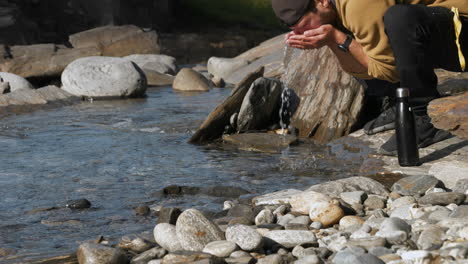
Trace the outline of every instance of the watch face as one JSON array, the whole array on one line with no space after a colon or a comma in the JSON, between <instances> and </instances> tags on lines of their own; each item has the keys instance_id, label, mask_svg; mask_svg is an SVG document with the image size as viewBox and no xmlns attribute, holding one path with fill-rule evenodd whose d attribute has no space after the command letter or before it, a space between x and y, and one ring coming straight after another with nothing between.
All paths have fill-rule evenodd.
<instances>
[{"instance_id":1,"label":"watch face","mask_svg":"<svg viewBox=\"0 0 468 264\"><path fill-rule=\"evenodd\" d=\"M338 44L338 48L345 52L348 52L349 51L348 47L342 44Z\"/></svg>"}]
</instances>

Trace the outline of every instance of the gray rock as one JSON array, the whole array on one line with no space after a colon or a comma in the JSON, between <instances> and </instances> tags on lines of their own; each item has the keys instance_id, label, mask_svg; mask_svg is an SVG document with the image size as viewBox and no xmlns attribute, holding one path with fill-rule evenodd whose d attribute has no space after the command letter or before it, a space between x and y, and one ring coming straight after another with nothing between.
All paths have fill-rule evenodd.
<instances>
[{"instance_id":1,"label":"gray rock","mask_svg":"<svg viewBox=\"0 0 468 264\"><path fill-rule=\"evenodd\" d=\"M353 192L345 192L340 194L340 198L345 202L351 205L354 204L361 204L366 200L367 196L367 195L365 192L361 191L355 191Z\"/></svg>"},{"instance_id":2,"label":"gray rock","mask_svg":"<svg viewBox=\"0 0 468 264\"><path fill-rule=\"evenodd\" d=\"M283 216L285 213L287 209L286 205L281 205L273 211L273 213L276 217Z\"/></svg>"},{"instance_id":3,"label":"gray rock","mask_svg":"<svg viewBox=\"0 0 468 264\"><path fill-rule=\"evenodd\" d=\"M323 226L321 222L317 221L313 222L312 222L309 227L312 229L313 229L317 230L322 228Z\"/></svg>"},{"instance_id":4,"label":"gray rock","mask_svg":"<svg viewBox=\"0 0 468 264\"><path fill-rule=\"evenodd\" d=\"M434 228L430 228L423 231L420 235L417 241L417 245L419 249L424 250L435 250L439 249L442 245L443 244L443 240L442 238L444 234L445 233L443 229L436 227Z\"/></svg>"},{"instance_id":5,"label":"gray rock","mask_svg":"<svg viewBox=\"0 0 468 264\"><path fill-rule=\"evenodd\" d=\"M285 231L286 230L309 230L309 229L308 225L297 223L289 223L284 226Z\"/></svg>"},{"instance_id":6,"label":"gray rock","mask_svg":"<svg viewBox=\"0 0 468 264\"><path fill-rule=\"evenodd\" d=\"M224 240L224 233L220 230L218 226L208 219L199 211L195 209L188 209L181 214L178 219L176 225L176 233L178 238L181 245L185 250L196 251L201 251L208 243L213 241Z\"/></svg>"},{"instance_id":7,"label":"gray rock","mask_svg":"<svg viewBox=\"0 0 468 264\"><path fill-rule=\"evenodd\" d=\"M178 208L171 208L163 207L159 212L157 223L157 224L164 223L168 223L175 226L177 219L181 213L181 210Z\"/></svg>"},{"instance_id":8,"label":"gray rock","mask_svg":"<svg viewBox=\"0 0 468 264\"><path fill-rule=\"evenodd\" d=\"M283 259L280 255L276 254L271 254L273 255L268 255L263 258L258 259L257 264L281 264L283 263Z\"/></svg>"},{"instance_id":9,"label":"gray rock","mask_svg":"<svg viewBox=\"0 0 468 264\"><path fill-rule=\"evenodd\" d=\"M262 236L258 232L252 228L248 226L244 225L235 225L229 226L226 230L226 239L237 244L242 250L251 251L255 250L261 247L263 242Z\"/></svg>"},{"instance_id":10,"label":"gray rock","mask_svg":"<svg viewBox=\"0 0 468 264\"><path fill-rule=\"evenodd\" d=\"M370 254L365 254L357 255L347 250L346 251L342 251L337 253L333 259L332 263L337 264L383 264L386 262L384 262L375 256Z\"/></svg>"},{"instance_id":11,"label":"gray rock","mask_svg":"<svg viewBox=\"0 0 468 264\"><path fill-rule=\"evenodd\" d=\"M468 174L468 165L466 162L458 161L442 161L436 163L432 165L429 171L429 174L433 175L437 178L444 183L445 187L450 189L454 189L458 181L462 179L466 179Z\"/></svg>"},{"instance_id":12,"label":"gray rock","mask_svg":"<svg viewBox=\"0 0 468 264\"><path fill-rule=\"evenodd\" d=\"M124 264L128 263L128 259L123 250L109 247L99 244L85 243L80 245L77 251L77 256L79 264L100 264L105 263L120 264Z\"/></svg>"},{"instance_id":13,"label":"gray rock","mask_svg":"<svg viewBox=\"0 0 468 264\"><path fill-rule=\"evenodd\" d=\"M335 252L341 251L342 250L346 248L348 241L347 234L346 234L342 232L340 232L327 236L324 237L319 240L319 246L324 247L326 247L331 250Z\"/></svg>"},{"instance_id":14,"label":"gray rock","mask_svg":"<svg viewBox=\"0 0 468 264\"><path fill-rule=\"evenodd\" d=\"M459 205L456 209L452 211L452 212L449 216L449 217L454 218L463 218L468 216L468 205Z\"/></svg>"},{"instance_id":15,"label":"gray rock","mask_svg":"<svg viewBox=\"0 0 468 264\"><path fill-rule=\"evenodd\" d=\"M177 251L179 252L175 252L168 254L163 258L162 263L167 264L171 264L192 263L196 263L200 264L204 263L209 264L220 264L224 263L221 258L205 253L200 252L186 251Z\"/></svg>"},{"instance_id":16,"label":"gray rock","mask_svg":"<svg viewBox=\"0 0 468 264\"><path fill-rule=\"evenodd\" d=\"M255 220L255 224L258 225L266 224L270 224L274 223L275 217L272 212L272 211L268 209L265 209L261 211L260 212L256 217Z\"/></svg>"},{"instance_id":17,"label":"gray rock","mask_svg":"<svg viewBox=\"0 0 468 264\"><path fill-rule=\"evenodd\" d=\"M428 220L432 221L433 222L437 222L449 217L449 216L452 212L452 211L444 207L442 207L432 212L428 215Z\"/></svg>"},{"instance_id":18,"label":"gray rock","mask_svg":"<svg viewBox=\"0 0 468 264\"><path fill-rule=\"evenodd\" d=\"M135 235L129 235L131 236L126 236L122 237L117 247L124 249L130 250L137 253L141 253L146 251L156 246L154 243Z\"/></svg>"},{"instance_id":19,"label":"gray rock","mask_svg":"<svg viewBox=\"0 0 468 264\"><path fill-rule=\"evenodd\" d=\"M160 223L162 224L157 224L154 229L154 236L155 240L159 245L165 249L170 252L174 252L176 251L183 250L183 248L180 243L176 233L176 227L173 225L166 223Z\"/></svg>"},{"instance_id":20,"label":"gray rock","mask_svg":"<svg viewBox=\"0 0 468 264\"><path fill-rule=\"evenodd\" d=\"M277 244L278 244L286 248L292 248L298 245L310 243L316 243L317 241L315 234L310 231L296 230L275 230L267 233L265 237Z\"/></svg>"},{"instance_id":21,"label":"gray rock","mask_svg":"<svg viewBox=\"0 0 468 264\"><path fill-rule=\"evenodd\" d=\"M171 86L175 80L175 76L170 75L147 69L142 69L146 77L148 86Z\"/></svg>"},{"instance_id":22,"label":"gray rock","mask_svg":"<svg viewBox=\"0 0 468 264\"><path fill-rule=\"evenodd\" d=\"M176 60L175 58L170 56L158 54L135 54L128 56L124 57L124 59L130 60L138 65L142 70L147 69L159 72L159 73L175 75L177 71Z\"/></svg>"},{"instance_id":23,"label":"gray rock","mask_svg":"<svg viewBox=\"0 0 468 264\"><path fill-rule=\"evenodd\" d=\"M391 210L400 207L408 205L416 204L416 200L414 197L410 196L405 196L400 198L399 198L391 202L389 201L387 205L387 207Z\"/></svg>"},{"instance_id":24,"label":"gray rock","mask_svg":"<svg viewBox=\"0 0 468 264\"><path fill-rule=\"evenodd\" d=\"M225 58L211 57L208 61L207 66L208 72L215 76L225 79L235 71L240 68L245 66L249 63L247 60L243 59L231 59Z\"/></svg>"},{"instance_id":25,"label":"gray rock","mask_svg":"<svg viewBox=\"0 0 468 264\"><path fill-rule=\"evenodd\" d=\"M164 249L159 247L155 247L140 254L132 258L131 262L129 263L134 264L146 264L151 260L155 259L159 259L163 258L166 253L166 250Z\"/></svg>"},{"instance_id":26,"label":"gray rock","mask_svg":"<svg viewBox=\"0 0 468 264\"><path fill-rule=\"evenodd\" d=\"M129 61L124 59L111 57L89 57L76 60L67 66L62 74L62 82L64 90L76 96L101 97L134 97L144 95L147 87L146 78L141 70L136 65Z\"/></svg>"},{"instance_id":27,"label":"gray rock","mask_svg":"<svg viewBox=\"0 0 468 264\"><path fill-rule=\"evenodd\" d=\"M173 89L183 91L206 91L210 90L210 81L206 79L203 75L191 69L187 68L182 68L176 76L176 77L173 83Z\"/></svg>"},{"instance_id":28,"label":"gray rock","mask_svg":"<svg viewBox=\"0 0 468 264\"><path fill-rule=\"evenodd\" d=\"M369 210L381 209L385 208L385 200L377 196L369 196L364 202L364 207L368 209Z\"/></svg>"},{"instance_id":29,"label":"gray rock","mask_svg":"<svg viewBox=\"0 0 468 264\"><path fill-rule=\"evenodd\" d=\"M86 199L75 199L77 200L73 200L67 201L67 202L65 206L68 208L73 209L83 209L90 208L91 206L91 202Z\"/></svg>"},{"instance_id":30,"label":"gray rock","mask_svg":"<svg viewBox=\"0 0 468 264\"><path fill-rule=\"evenodd\" d=\"M34 86L28 81L24 78L18 75L12 73L4 72L0 72L0 78L2 78L4 83L9 83L10 88L10 92L11 92L22 89L34 89Z\"/></svg>"},{"instance_id":31,"label":"gray rock","mask_svg":"<svg viewBox=\"0 0 468 264\"><path fill-rule=\"evenodd\" d=\"M296 218L294 215L287 213L289 214L287 214L283 216L278 217L278 221L277 222L279 225L286 226L288 223Z\"/></svg>"},{"instance_id":32,"label":"gray rock","mask_svg":"<svg viewBox=\"0 0 468 264\"><path fill-rule=\"evenodd\" d=\"M298 259L298 260L293 263L295 264L320 264L325 263L316 255L308 255L303 257Z\"/></svg>"},{"instance_id":33,"label":"gray rock","mask_svg":"<svg viewBox=\"0 0 468 264\"><path fill-rule=\"evenodd\" d=\"M386 197L390 194L389 193L386 187L380 183L372 179L365 177L352 177L348 178L324 183L315 185L313 185L305 191L314 191L319 192L338 198L342 192L346 192L359 191L363 191L368 194L374 194Z\"/></svg>"},{"instance_id":34,"label":"gray rock","mask_svg":"<svg viewBox=\"0 0 468 264\"><path fill-rule=\"evenodd\" d=\"M347 244L350 246L354 246L361 247L367 250L370 250L371 248L380 247L384 247L386 244L386 239L381 237L369 237L367 238L353 239L349 240Z\"/></svg>"},{"instance_id":35,"label":"gray rock","mask_svg":"<svg viewBox=\"0 0 468 264\"><path fill-rule=\"evenodd\" d=\"M237 250L237 251L232 252L230 256L228 257L233 258L249 257L250 257L250 254L246 252L241 250Z\"/></svg>"},{"instance_id":36,"label":"gray rock","mask_svg":"<svg viewBox=\"0 0 468 264\"><path fill-rule=\"evenodd\" d=\"M255 215L251 206L240 204L238 204L229 209L227 216L232 217L244 217L248 219L252 222L254 222L255 216Z\"/></svg>"},{"instance_id":37,"label":"gray rock","mask_svg":"<svg viewBox=\"0 0 468 264\"><path fill-rule=\"evenodd\" d=\"M11 88L8 82L1 82L0 80L0 95L3 94L5 94L11 92Z\"/></svg>"},{"instance_id":38,"label":"gray rock","mask_svg":"<svg viewBox=\"0 0 468 264\"><path fill-rule=\"evenodd\" d=\"M211 79L211 80L215 87L221 88L225 87L226 84L225 83L224 79L220 77L214 76Z\"/></svg>"},{"instance_id":39,"label":"gray rock","mask_svg":"<svg viewBox=\"0 0 468 264\"><path fill-rule=\"evenodd\" d=\"M466 179L462 179L458 180L453 188L453 192L464 193L465 195L468 194L468 178Z\"/></svg>"},{"instance_id":40,"label":"gray rock","mask_svg":"<svg viewBox=\"0 0 468 264\"><path fill-rule=\"evenodd\" d=\"M394 244L400 244L405 242L408 238L411 231L411 226L405 221L401 219L397 218L386 218L382 223L379 230L376 234L376 236L385 238L389 243Z\"/></svg>"},{"instance_id":41,"label":"gray rock","mask_svg":"<svg viewBox=\"0 0 468 264\"><path fill-rule=\"evenodd\" d=\"M307 225L307 226L311 224L311 221L309 217L307 216L298 216L296 217L287 223L292 224L300 224Z\"/></svg>"},{"instance_id":42,"label":"gray rock","mask_svg":"<svg viewBox=\"0 0 468 264\"><path fill-rule=\"evenodd\" d=\"M254 258L252 258L249 254L249 256L234 258L228 258L224 259L225 263L230 264L250 264L254 262Z\"/></svg>"},{"instance_id":43,"label":"gray rock","mask_svg":"<svg viewBox=\"0 0 468 264\"><path fill-rule=\"evenodd\" d=\"M240 132L255 130L260 130L265 128L273 123L277 117L272 114L278 110L281 91L281 83L277 80L273 79L259 78L252 84L244 98L238 115L237 124L237 130Z\"/></svg>"},{"instance_id":44,"label":"gray rock","mask_svg":"<svg viewBox=\"0 0 468 264\"><path fill-rule=\"evenodd\" d=\"M215 256L222 257L227 257L231 255L237 248L237 246L234 242L228 241L222 240L224 241L214 241L207 244L203 250L204 253L207 253Z\"/></svg>"},{"instance_id":45,"label":"gray rock","mask_svg":"<svg viewBox=\"0 0 468 264\"><path fill-rule=\"evenodd\" d=\"M444 205L452 204L460 204L464 202L466 197L463 193L460 193L448 192L446 193L430 193L420 198L418 201L421 204Z\"/></svg>"},{"instance_id":46,"label":"gray rock","mask_svg":"<svg viewBox=\"0 0 468 264\"><path fill-rule=\"evenodd\" d=\"M393 250L390 249L383 246L378 246L368 249L368 253L378 257L389 254L393 254L394 253Z\"/></svg>"},{"instance_id":47,"label":"gray rock","mask_svg":"<svg viewBox=\"0 0 468 264\"><path fill-rule=\"evenodd\" d=\"M267 194L255 197L252 202L257 206L262 205L274 205L289 204L290 201L292 197L302 192L302 191L295 189L285 189L287 190L283 190L276 192Z\"/></svg>"},{"instance_id":48,"label":"gray rock","mask_svg":"<svg viewBox=\"0 0 468 264\"><path fill-rule=\"evenodd\" d=\"M433 176L411 176L400 179L392 186L391 190L401 195L410 196L419 195L423 195L429 190L435 187L441 186L441 182Z\"/></svg>"},{"instance_id":49,"label":"gray rock","mask_svg":"<svg viewBox=\"0 0 468 264\"><path fill-rule=\"evenodd\" d=\"M416 208L414 204L412 205L404 205L397 208L393 209L390 214L390 217L403 219L406 220L410 220L415 218L417 218L413 216L413 210Z\"/></svg>"},{"instance_id":50,"label":"gray rock","mask_svg":"<svg viewBox=\"0 0 468 264\"><path fill-rule=\"evenodd\" d=\"M418 263L425 263L424 260L430 260L432 257L430 252L425 250L415 250L411 251L408 251L401 254L401 256L403 260L412 261L418 261Z\"/></svg>"}]
</instances>

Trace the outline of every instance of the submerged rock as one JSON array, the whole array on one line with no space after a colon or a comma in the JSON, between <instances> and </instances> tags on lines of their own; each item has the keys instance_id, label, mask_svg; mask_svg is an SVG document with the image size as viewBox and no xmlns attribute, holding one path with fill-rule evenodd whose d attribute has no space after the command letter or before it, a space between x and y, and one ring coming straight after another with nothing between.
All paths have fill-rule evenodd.
<instances>
[{"instance_id":1,"label":"submerged rock","mask_svg":"<svg viewBox=\"0 0 468 264\"><path fill-rule=\"evenodd\" d=\"M72 209L84 209L89 208L91 207L91 203L86 199L79 199L75 200L71 200L66 203L66 207Z\"/></svg>"},{"instance_id":2,"label":"submerged rock","mask_svg":"<svg viewBox=\"0 0 468 264\"><path fill-rule=\"evenodd\" d=\"M245 133L241 134L224 135L222 138L224 142L232 144L238 146L239 149L251 151L264 152L278 152L288 147L288 146L296 144L298 142L298 138L292 135L281 135L265 133Z\"/></svg>"},{"instance_id":3,"label":"submerged rock","mask_svg":"<svg viewBox=\"0 0 468 264\"><path fill-rule=\"evenodd\" d=\"M123 250L110 247L98 244L85 243L81 244L77 251L78 262L81 264L102 264L106 263L111 264L128 264L128 259Z\"/></svg>"},{"instance_id":4,"label":"submerged rock","mask_svg":"<svg viewBox=\"0 0 468 264\"><path fill-rule=\"evenodd\" d=\"M121 58L103 57L87 57L75 61L66 67L62 75L63 89L68 92L77 96L98 97L134 97L144 95L147 87L146 79L142 71L130 61Z\"/></svg>"}]
</instances>

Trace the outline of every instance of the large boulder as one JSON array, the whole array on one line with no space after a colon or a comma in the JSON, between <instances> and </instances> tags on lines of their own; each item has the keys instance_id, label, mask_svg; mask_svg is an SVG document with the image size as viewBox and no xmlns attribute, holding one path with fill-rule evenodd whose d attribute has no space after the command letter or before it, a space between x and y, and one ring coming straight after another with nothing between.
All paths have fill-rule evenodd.
<instances>
[{"instance_id":1,"label":"large boulder","mask_svg":"<svg viewBox=\"0 0 468 264\"><path fill-rule=\"evenodd\" d=\"M22 89L34 89L33 85L28 81L24 78L15 74L10 73L6 72L0 72L0 77L3 81L4 82L8 82L10 87L11 92Z\"/></svg>"},{"instance_id":2,"label":"large boulder","mask_svg":"<svg viewBox=\"0 0 468 264\"><path fill-rule=\"evenodd\" d=\"M112 56L121 57L136 54L160 54L159 38L155 31L144 32L141 28L131 25L127 25L125 26L105 26L74 34L69 37L70 42L74 48L85 48L94 47L99 48L103 56Z\"/></svg>"},{"instance_id":3,"label":"large boulder","mask_svg":"<svg viewBox=\"0 0 468 264\"><path fill-rule=\"evenodd\" d=\"M219 77L225 79L231 75L232 73L240 68L248 65L249 61L242 59L221 58L215 57L211 57L208 61L207 65L208 71L208 72L217 77Z\"/></svg>"},{"instance_id":4,"label":"large boulder","mask_svg":"<svg viewBox=\"0 0 468 264\"><path fill-rule=\"evenodd\" d=\"M453 96L437 99L431 102L428 107L428 113L432 120L431 121L436 128L442 129L448 131L457 136L463 139L468 139L468 91L462 94L457 96Z\"/></svg>"},{"instance_id":5,"label":"large boulder","mask_svg":"<svg viewBox=\"0 0 468 264\"><path fill-rule=\"evenodd\" d=\"M33 89L21 89L4 95L0 95L0 106L2 107L6 106L23 105L40 105L58 102L65 103L72 103L80 100L79 98L74 96L59 88L55 86L47 86L35 90Z\"/></svg>"},{"instance_id":6,"label":"large boulder","mask_svg":"<svg viewBox=\"0 0 468 264\"><path fill-rule=\"evenodd\" d=\"M294 104L291 106L294 113L291 120L291 124L295 127L299 129L299 136L311 137L320 142L326 142L346 135L352 132L353 127L356 123L363 104L365 85L349 74L343 71L336 57L329 48L325 47L317 50L310 50L288 49L285 58L285 65L286 69L282 79L288 88L293 90L298 99L298 105Z\"/></svg>"},{"instance_id":7,"label":"large boulder","mask_svg":"<svg viewBox=\"0 0 468 264\"><path fill-rule=\"evenodd\" d=\"M132 62L121 58L101 57L87 57L75 61L66 67L62 75L62 82L64 90L74 95L92 97L135 97L144 95L146 88L146 79L142 71Z\"/></svg>"},{"instance_id":8,"label":"large boulder","mask_svg":"<svg viewBox=\"0 0 468 264\"><path fill-rule=\"evenodd\" d=\"M36 44L38 45L22 46L14 46L10 47L11 56L0 63L0 71L8 72L16 74L26 78L35 77L56 77L60 75L68 64L79 58L93 56L99 56L101 53L98 48L94 47L78 48L73 49L53 44Z\"/></svg>"},{"instance_id":9,"label":"large boulder","mask_svg":"<svg viewBox=\"0 0 468 264\"><path fill-rule=\"evenodd\" d=\"M146 69L154 71L165 74L175 75L177 71L176 60L174 57L169 56L165 55L153 54L136 54L128 56L123 57L137 64L141 69L146 70Z\"/></svg>"}]
</instances>

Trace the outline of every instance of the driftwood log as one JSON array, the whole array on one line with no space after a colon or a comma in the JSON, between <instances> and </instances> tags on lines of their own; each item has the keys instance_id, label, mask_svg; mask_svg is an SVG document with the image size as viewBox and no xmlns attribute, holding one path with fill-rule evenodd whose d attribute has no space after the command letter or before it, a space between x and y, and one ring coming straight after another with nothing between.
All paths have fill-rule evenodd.
<instances>
[{"instance_id":1,"label":"driftwood log","mask_svg":"<svg viewBox=\"0 0 468 264\"><path fill-rule=\"evenodd\" d=\"M344 72L335 56L328 47L324 47L317 50L309 50L305 51L301 50L288 48L286 53L284 62L286 71L282 78L284 84L294 91L295 95L299 101L296 110L293 114L290 124L299 130L299 136L306 137L310 137L320 142L326 142L349 134L357 120L359 114L363 105L365 87L365 83L359 81L348 73Z\"/></svg>"}]
</instances>

